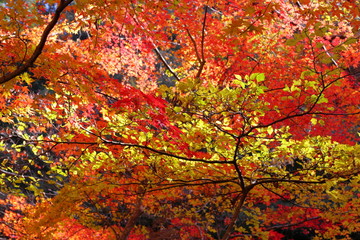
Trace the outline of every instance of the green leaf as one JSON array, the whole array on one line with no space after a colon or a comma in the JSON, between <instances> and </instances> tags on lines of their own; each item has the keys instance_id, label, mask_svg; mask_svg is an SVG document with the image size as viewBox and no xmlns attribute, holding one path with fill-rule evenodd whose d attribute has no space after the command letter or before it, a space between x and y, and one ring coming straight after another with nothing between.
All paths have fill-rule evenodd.
<instances>
[{"instance_id":1,"label":"green leaf","mask_svg":"<svg viewBox=\"0 0 360 240\"><path fill-rule=\"evenodd\" d=\"M306 81L304 85L305 87L316 88L314 87L318 85L319 84L315 81Z\"/></svg>"},{"instance_id":2,"label":"green leaf","mask_svg":"<svg viewBox=\"0 0 360 240\"><path fill-rule=\"evenodd\" d=\"M261 82L265 80L265 74L264 73L260 73L256 76L256 80L259 82Z\"/></svg>"},{"instance_id":3,"label":"green leaf","mask_svg":"<svg viewBox=\"0 0 360 240\"><path fill-rule=\"evenodd\" d=\"M312 71L308 70L304 71L301 73L301 74L300 78L303 79L308 76L313 76L316 74Z\"/></svg>"},{"instance_id":4,"label":"green leaf","mask_svg":"<svg viewBox=\"0 0 360 240\"><path fill-rule=\"evenodd\" d=\"M244 89L246 88L246 83L240 80L233 80L233 83L240 86L243 90Z\"/></svg>"},{"instance_id":5,"label":"green leaf","mask_svg":"<svg viewBox=\"0 0 360 240\"><path fill-rule=\"evenodd\" d=\"M236 74L234 75L236 79L242 81L242 77L239 75Z\"/></svg>"},{"instance_id":6,"label":"green leaf","mask_svg":"<svg viewBox=\"0 0 360 240\"><path fill-rule=\"evenodd\" d=\"M319 104L324 103L328 103L328 99L323 95L321 95L317 103Z\"/></svg>"},{"instance_id":7,"label":"green leaf","mask_svg":"<svg viewBox=\"0 0 360 240\"><path fill-rule=\"evenodd\" d=\"M263 94L265 90L269 89L265 86L260 86L258 87L257 88L257 93L259 94Z\"/></svg>"},{"instance_id":8,"label":"green leaf","mask_svg":"<svg viewBox=\"0 0 360 240\"><path fill-rule=\"evenodd\" d=\"M290 92L290 89L288 85L285 85L284 89L283 90L287 92Z\"/></svg>"},{"instance_id":9,"label":"green leaf","mask_svg":"<svg viewBox=\"0 0 360 240\"><path fill-rule=\"evenodd\" d=\"M177 113L182 111L182 108L177 106L178 107L174 107L174 111L177 112Z\"/></svg>"},{"instance_id":10,"label":"green leaf","mask_svg":"<svg viewBox=\"0 0 360 240\"><path fill-rule=\"evenodd\" d=\"M343 44L344 44L348 45L353 44L358 42L358 39L356 38L350 38L346 40Z\"/></svg>"}]
</instances>

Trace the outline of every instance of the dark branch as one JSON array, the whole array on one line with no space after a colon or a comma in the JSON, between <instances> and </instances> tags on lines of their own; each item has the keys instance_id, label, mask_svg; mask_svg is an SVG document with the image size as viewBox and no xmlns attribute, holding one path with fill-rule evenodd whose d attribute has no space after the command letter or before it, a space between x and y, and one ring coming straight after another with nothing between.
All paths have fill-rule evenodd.
<instances>
[{"instance_id":1,"label":"dark branch","mask_svg":"<svg viewBox=\"0 0 360 240\"><path fill-rule=\"evenodd\" d=\"M181 160L195 162L199 162L213 164L233 164L233 161L221 160L210 160L194 158L187 157L181 156L168 152L149 147L144 145L127 143L116 141L108 140L94 134L93 134L101 139L101 142L84 142L76 141L74 142L46 140L28 140L28 142L41 142L59 144L67 144L90 145L88 146L102 144L116 145L126 147L130 147L148 150L151 152L166 156L175 158Z\"/></svg>"},{"instance_id":2,"label":"dark branch","mask_svg":"<svg viewBox=\"0 0 360 240\"><path fill-rule=\"evenodd\" d=\"M206 21L207 17L208 7L206 5L205 9L205 12L202 26L201 43L201 54L200 65L197 73L196 78L199 78L203 70L205 63L206 63L204 55L204 45L205 35Z\"/></svg>"},{"instance_id":3,"label":"dark branch","mask_svg":"<svg viewBox=\"0 0 360 240\"><path fill-rule=\"evenodd\" d=\"M193 43L196 56L197 60L200 62L201 62L201 58L198 51L196 42L192 35L191 34L188 28L186 28L186 31L192 43Z\"/></svg>"},{"instance_id":4,"label":"dark branch","mask_svg":"<svg viewBox=\"0 0 360 240\"><path fill-rule=\"evenodd\" d=\"M43 31L40 41L36 47L31 57L22 65L12 72L8 73L1 77L0 78L0 84L7 82L27 71L28 68L32 67L34 63L40 55L46 43L47 39L48 36L53 28L54 28L58 21L62 12L73 0L61 0L59 5L55 12L53 18Z\"/></svg>"},{"instance_id":5,"label":"dark branch","mask_svg":"<svg viewBox=\"0 0 360 240\"><path fill-rule=\"evenodd\" d=\"M102 138L103 143L108 144L117 145L127 147L132 147L149 150L150 151L154 153L171 157L181 160L189 161L194 162L199 162L213 164L232 164L233 162L234 161L230 161L222 160L224 161L218 160L210 160L194 158L185 157L181 156L171 153L156 149L153 148L148 146L137 144L133 144L121 142L114 141L103 139Z\"/></svg>"},{"instance_id":6,"label":"dark branch","mask_svg":"<svg viewBox=\"0 0 360 240\"><path fill-rule=\"evenodd\" d=\"M269 227L266 228L266 232L267 231L274 229L285 228L296 226L304 223L310 221L316 220L320 218L319 215L318 217L314 217L306 219L305 219L302 221L295 223L285 224L281 224Z\"/></svg>"},{"instance_id":7,"label":"dark branch","mask_svg":"<svg viewBox=\"0 0 360 240\"><path fill-rule=\"evenodd\" d=\"M241 171L237 163L239 148L241 144L241 139L239 136L237 140L234 156L233 158L233 162L236 172L237 172L240 183L241 189L244 190L245 190L245 184L243 176Z\"/></svg>"}]
</instances>

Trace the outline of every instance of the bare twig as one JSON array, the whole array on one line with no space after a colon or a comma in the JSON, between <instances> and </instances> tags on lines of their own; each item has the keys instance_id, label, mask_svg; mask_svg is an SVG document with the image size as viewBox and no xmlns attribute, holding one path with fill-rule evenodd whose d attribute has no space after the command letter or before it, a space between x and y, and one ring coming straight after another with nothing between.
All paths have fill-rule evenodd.
<instances>
[{"instance_id":1,"label":"bare twig","mask_svg":"<svg viewBox=\"0 0 360 240\"><path fill-rule=\"evenodd\" d=\"M323 45L323 48L325 52L330 58L333 64L337 67L339 67L338 63L337 63L333 57L327 49L325 45Z\"/></svg>"},{"instance_id":2,"label":"bare twig","mask_svg":"<svg viewBox=\"0 0 360 240\"><path fill-rule=\"evenodd\" d=\"M180 81L180 78L178 76L168 63L161 53L157 46L152 42L152 44L156 53L157 54L159 58L171 74L175 77L177 81Z\"/></svg>"},{"instance_id":3,"label":"bare twig","mask_svg":"<svg viewBox=\"0 0 360 240\"><path fill-rule=\"evenodd\" d=\"M306 222L316 220L320 218L319 216L315 217L309 218L303 220L299 222L288 224L281 224L269 227L266 228L266 232L267 231L274 229L287 228L299 225Z\"/></svg>"}]
</instances>

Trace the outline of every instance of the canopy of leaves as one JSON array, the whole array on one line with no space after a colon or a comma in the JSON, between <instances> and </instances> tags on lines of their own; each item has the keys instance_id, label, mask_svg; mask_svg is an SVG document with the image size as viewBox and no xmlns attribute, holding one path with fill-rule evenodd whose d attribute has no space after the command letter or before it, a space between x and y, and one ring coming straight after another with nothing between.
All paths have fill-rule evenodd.
<instances>
[{"instance_id":1,"label":"canopy of leaves","mask_svg":"<svg viewBox=\"0 0 360 240\"><path fill-rule=\"evenodd\" d=\"M360 203L359 89L360 81L360 1L211 0L146 0L73 1L69 0L0 0L0 209L0 238L15 239L273 239L307 239L358 238L360 233L359 213Z\"/></svg>"}]
</instances>

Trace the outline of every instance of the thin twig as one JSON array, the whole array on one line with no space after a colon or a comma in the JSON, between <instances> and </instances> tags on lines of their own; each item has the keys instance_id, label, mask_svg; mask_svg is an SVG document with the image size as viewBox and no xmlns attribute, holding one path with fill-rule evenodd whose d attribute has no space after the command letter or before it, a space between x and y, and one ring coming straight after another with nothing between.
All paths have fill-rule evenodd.
<instances>
[{"instance_id":1,"label":"thin twig","mask_svg":"<svg viewBox=\"0 0 360 240\"><path fill-rule=\"evenodd\" d=\"M159 58L171 74L175 77L177 81L180 81L180 78L178 76L168 63L161 53L157 46L152 42L152 44L156 53L157 54Z\"/></svg>"}]
</instances>

